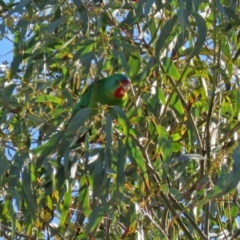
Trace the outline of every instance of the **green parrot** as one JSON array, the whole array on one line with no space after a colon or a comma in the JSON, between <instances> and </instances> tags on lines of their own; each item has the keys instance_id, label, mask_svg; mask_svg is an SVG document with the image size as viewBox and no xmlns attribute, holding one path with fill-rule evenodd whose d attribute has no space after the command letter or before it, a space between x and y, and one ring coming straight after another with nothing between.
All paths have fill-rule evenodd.
<instances>
[{"instance_id":1,"label":"green parrot","mask_svg":"<svg viewBox=\"0 0 240 240\"><path fill-rule=\"evenodd\" d=\"M122 74L117 73L102 79L96 80L90 85L87 88L81 97L79 101L73 110L72 115L72 116L81 109L87 107L94 108L98 109L98 103L105 105L113 106L116 105L122 107L124 107L128 99L128 91L130 87L131 82L129 78L126 76Z\"/></svg>"},{"instance_id":2,"label":"green parrot","mask_svg":"<svg viewBox=\"0 0 240 240\"><path fill-rule=\"evenodd\" d=\"M80 110L87 107L93 109L91 115L97 114L98 104L101 104L111 106L118 105L116 106L124 107L128 99L128 91L130 87L131 82L129 78L122 74L117 73L102 79L96 80L90 85L86 89L78 102L72 112L72 118ZM83 142L85 138L85 134L84 134L78 138L77 143ZM91 129L89 129L90 136L92 132Z\"/></svg>"}]
</instances>

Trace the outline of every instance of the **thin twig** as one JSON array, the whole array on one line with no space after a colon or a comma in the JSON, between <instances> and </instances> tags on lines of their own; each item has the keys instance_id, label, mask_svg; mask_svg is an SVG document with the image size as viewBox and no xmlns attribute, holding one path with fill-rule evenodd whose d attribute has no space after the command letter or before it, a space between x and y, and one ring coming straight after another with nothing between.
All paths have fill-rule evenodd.
<instances>
[{"instance_id":1,"label":"thin twig","mask_svg":"<svg viewBox=\"0 0 240 240\"><path fill-rule=\"evenodd\" d=\"M158 219L158 218L155 213L155 212L150 209L151 213L151 214L143 209L141 210L143 211L145 216L147 216L150 220L155 226L157 228L161 231L159 232L162 232L165 237L170 240L169 236L168 235L161 225L161 224ZM151 215L152 214L153 214L155 218L158 222L158 223L155 221Z\"/></svg>"},{"instance_id":2,"label":"thin twig","mask_svg":"<svg viewBox=\"0 0 240 240\"><path fill-rule=\"evenodd\" d=\"M196 220L195 222L192 218L180 204L178 204L178 203L175 199L171 194L168 194L170 198L179 209L189 221L193 226L196 230L200 236L202 240L206 240L208 239L204 234L199 228L199 227L196 222Z\"/></svg>"},{"instance_id":3,"label":"thin twig","mask_svg":"<svg viewBox=\"0 0 240 240\"><path fill-rule=\"evenodd\" d=\"M178 96L179 97L184 108L187 115L188 119L189 120L192 127L195 135L197 139L198 149L199 147L199 153L202 154L203 154L202 149L203 151L203 147L200 135L199 136L199 132L195 123L192 115L190 111L188 111L188 107L187 104L184 99L181 92L178 87L175 83L172 78L168 77L168 78L175 89L173 89L177 92ZM179 79L178 81L180 81Z\"/></svg>"},{"instance_id":4,"label":"thin twig","mask_svg":"<svg viewBox=\"0 0 240 240\"><path fill-rule=\"evenodd\" d=\"M213 71L213 79L212 83L211 96L206 121L205 136L204 147L206 151L206 155L207 159L206 160L206 164L207 170L209 170L211 166L210 167L211 147L211 135L210 126L214 103L216 94L215 95L217 79L216 68L214 68ZM216 4L214 0L213 2L213 7L212 5L213 13L213 29L215 29L213 37L213 49L214 53L213 58L213 62L215 65L216 61L216 40L217 38L216 33L217 35L216 26ZM204 232L207 237L209 234L209 214L210 206L207 202L204 206Z\"/></svg>"},{"instance_id":5,"label":"thin twig","mask_svg":"<svg viewBox=\"0 0 240 240\"><path fill-rule=\"evenodd\" d=\"M195 240L194 239L192 235L186 226L181 219L181 216L178 214L176 212L174 208L169 201L169 200L161 190L160 195L163 201L169 209L180 227L181 227L187 238L187 239L191 240Z\"/></svg>"},{"instance_id":6,"label":"thin twig","mask_svg":"<svg viewBox=\"0 0 240 240\"><path fill-rule=\"evenodd\" d=\"M3 233L3 230L8 232L12 232L12 230L13 229L9 228L1 223L0 226L1 230L0 233ZM34 239L26 235L19 233L15 231L15 235L21 237L31 240L32 239Z\"/></svg>"}]
</instances>

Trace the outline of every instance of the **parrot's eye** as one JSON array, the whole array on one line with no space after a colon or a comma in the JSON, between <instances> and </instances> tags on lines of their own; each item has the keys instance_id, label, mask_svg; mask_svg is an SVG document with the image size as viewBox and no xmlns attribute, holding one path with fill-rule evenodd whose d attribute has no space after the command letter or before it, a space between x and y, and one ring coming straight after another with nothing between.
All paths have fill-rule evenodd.
<instances>
[{"instance_id":1,"label":"parrot's eye","mask_svg":"<svg viewBox=\"0 0 240 240\"><path fill-rule=\"evenodd\" d=\"M120 81L119 80L115 80L115 83L118 84L119 84Z\"/></svg>"}]
</instances>

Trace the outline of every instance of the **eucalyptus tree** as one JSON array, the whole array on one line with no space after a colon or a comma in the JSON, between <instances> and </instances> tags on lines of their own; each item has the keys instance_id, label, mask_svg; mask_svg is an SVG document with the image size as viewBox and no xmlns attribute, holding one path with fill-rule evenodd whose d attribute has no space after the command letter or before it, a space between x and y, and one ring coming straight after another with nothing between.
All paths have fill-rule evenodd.
<instances>
[{"instance_id":1,"label":"eucalyptus tree","mask_svg":"<svg viewBox=\"0 0 240 240\"><path fill-rule=\"evenodd\" d=\"M239 235L238 196L240 149L238 142L239 122L239 3L233 0L193 1L186 0L174 1L141 0L137 1L86 1L82 0L64 1L59 0L41 1L0 1L0 39L13 42L13 60L8 64L3 56L0 71L0 101L1 145L0 149L1 197L0 207L1 235L8 239L35 239L39 238L74 239L205 239L221 237L234 239ZM117 72L126 74L132 82L130 95L125 107L100 105L95 113L91 115L91 108L82 108L72 117L71 112L88 85L97 80ZM5 53L1 46L1 56Z\"/></svg>"}]
</instances>

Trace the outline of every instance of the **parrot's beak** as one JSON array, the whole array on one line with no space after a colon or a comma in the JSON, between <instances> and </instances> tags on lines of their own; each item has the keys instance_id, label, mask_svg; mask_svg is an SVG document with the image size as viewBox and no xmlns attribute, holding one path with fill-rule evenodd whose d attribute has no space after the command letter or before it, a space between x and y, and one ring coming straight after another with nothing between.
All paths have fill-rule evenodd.
<instances>
[{"instance_id":1,"label":"parrot's beak","mask_svg":"<svg viewBox=\"0 0 240 240\"><path fill-rule=\"evenodd\" d=\"M126 93L130 88L131 82L127 80L123 80L125 81L121 81L122 88L123 88Z\"/></svg>"}]
</instances>

